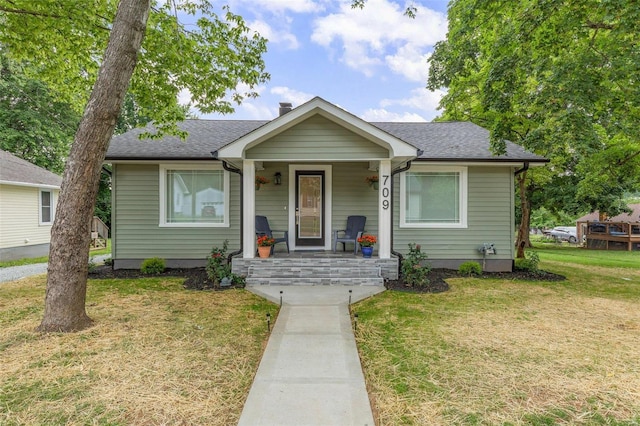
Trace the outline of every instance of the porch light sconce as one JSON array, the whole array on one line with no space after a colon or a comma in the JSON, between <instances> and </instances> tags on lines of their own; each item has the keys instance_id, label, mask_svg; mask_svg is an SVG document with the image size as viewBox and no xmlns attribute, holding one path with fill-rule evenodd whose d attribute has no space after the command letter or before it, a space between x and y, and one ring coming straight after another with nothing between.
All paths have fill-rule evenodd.
<instances>
[{"instance_id":1,"label":"porch light sconce","mask_svg":"<svg viewBox=\"0 0 640 426\"><path fill-rule=\"evenodd\" d=\"M280 172L276 172L274 176L274 185L281 185L282 181L282 176Z\"/></svg>"}]
</instances>

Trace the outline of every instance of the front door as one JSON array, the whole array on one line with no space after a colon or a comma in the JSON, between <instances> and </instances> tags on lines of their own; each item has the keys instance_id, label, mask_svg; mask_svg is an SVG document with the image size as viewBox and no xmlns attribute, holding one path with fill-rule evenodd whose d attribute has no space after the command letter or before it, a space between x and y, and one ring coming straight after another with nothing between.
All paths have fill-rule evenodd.
<instances>
[{"instance_id":1,"label":"front door","mask_svg":"<svg viewBox=\"0 0 640 426\"><path fill-rule=\"evenodd\" d=\"M322 170L297 170L295 173L295 242L296 246L305 246L324 247L325 243L325 172Z\"/></svg>"}]
</instances>

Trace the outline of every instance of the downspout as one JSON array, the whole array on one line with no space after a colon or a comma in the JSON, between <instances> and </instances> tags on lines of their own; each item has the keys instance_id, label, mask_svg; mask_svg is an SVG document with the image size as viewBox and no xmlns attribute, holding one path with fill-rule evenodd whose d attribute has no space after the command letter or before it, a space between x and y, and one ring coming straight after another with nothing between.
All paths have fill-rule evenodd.
<instances>
[{"instance_id":1,"label":"downspout","mask_svg":"<svg viewBox=\"0 0 640 426\"><path fill-rule=\"evenodd\" d=\"M523 166L522 168L515 171L514 173L514 177L523 172L527 171L529 168L529 162L524 162Z\"/></svg>"},{"instance_id":2,"label":"downspout","mask_svg":"<svg viewBox=\"0 0 640 426\"><path fill-rule=\"evenodd\" d=\"M224 169L229 172L238 174L240 177L240 221L239 226L240 232L239 245L239 249L231 253L227 257L227 263L230 264L232 263L232 258L242 253L243 251L243 190L242 173L240 169L231 166L224 160L220 160ZM218 151L212 151L211 153L214 158L218 160Z\"/></svg>"},{"instance_id":3,"label":"downspout","mask_svg":"<svg viewBox=\"0 0 640 426\"><path fill-rule=\"evenodd\" d=\"M393 216L394 208L393 204L394 200L394 184L393 177L397 174L409 170L411 166L412 161L408 161L404 167L392 171L391 176L392 180L391 185L390 197L391 201L390 227L391 233L390 243L391 247L391 253L398 257L399 261L398 266L398 276L401 277L401 268L403 257L403 255L393 249L394 221ZM418 156L422 155L422 150L418 150Z\"/></svg>"}]
</instances>

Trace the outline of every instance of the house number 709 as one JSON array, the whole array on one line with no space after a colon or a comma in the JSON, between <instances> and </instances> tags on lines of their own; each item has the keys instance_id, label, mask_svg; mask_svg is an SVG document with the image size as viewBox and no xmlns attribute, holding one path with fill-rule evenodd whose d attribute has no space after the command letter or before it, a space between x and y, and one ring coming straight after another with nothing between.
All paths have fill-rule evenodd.
<instances>
[{"instance_id":1,"label":"house number 709","mask_svg":"<svg viewBox=\"0 0 640 426\"><path fill-rule=\"evenodd\" d=\"M390 195L389 180L390 176L388 175L383 175L382 190L381 188L382 193L382 197L381 199L383 209L385 210L389 209L390 205Z\"/></svg>"}]
</instances>

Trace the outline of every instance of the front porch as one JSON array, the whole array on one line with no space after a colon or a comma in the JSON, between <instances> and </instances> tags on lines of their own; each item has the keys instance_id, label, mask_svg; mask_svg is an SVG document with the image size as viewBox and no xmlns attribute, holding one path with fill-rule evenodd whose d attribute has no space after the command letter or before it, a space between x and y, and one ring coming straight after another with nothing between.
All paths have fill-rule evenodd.
<instances>
[{"instance_id":1,"label":"front porch","mask_svg":"<svg viewBox=\"0 0 640 426\"><path fill-rule=\"evenodd\" d=\"M385 279L398 279L398 258L394 257L384 259L377 256L370 258L364 258L361 254L355 255L351 252L311 251L292 251L291 253L277 252L269 258L233 258L232 265L232 273L245 276L247 285L383 285Z\"/></svg>"}]
</instances>

